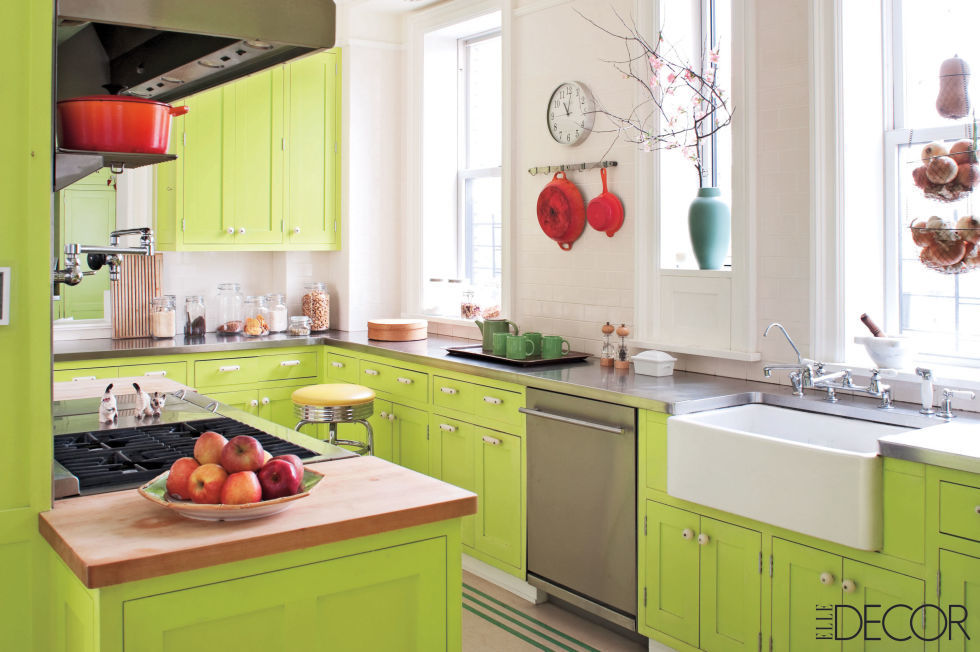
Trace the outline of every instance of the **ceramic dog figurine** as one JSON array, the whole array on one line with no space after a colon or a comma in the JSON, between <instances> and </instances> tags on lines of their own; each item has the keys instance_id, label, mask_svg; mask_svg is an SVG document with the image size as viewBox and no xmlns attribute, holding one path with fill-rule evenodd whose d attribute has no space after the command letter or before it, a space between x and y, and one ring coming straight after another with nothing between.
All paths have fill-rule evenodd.
<instances>
[{"instance_id":1,"label":"ceramic dog figurine","mask_svg":"<svg viewBox=\"0 0 980 652\"><path fill-rule=\"evenodd\" d=\"M110 383L107 387L101 401L99 408L99 419L100 423L112 423L116 421L118 416L117 402L115 397L112 393L113 384Z\"/></svg>"},{"instance_id":2,"label":"ceramic dog figurine","mask_svg":"<svg viewBox=\"0 0 980 652\"><path fill-rule=\"evenodd\" d=\"M148 392L143 391L137 383L132 383L137 395L137 401L136 416L139 420L145 417L159 417L165 404L165 395L155 391L151 396Z\"/></svg>"}]
</instances>

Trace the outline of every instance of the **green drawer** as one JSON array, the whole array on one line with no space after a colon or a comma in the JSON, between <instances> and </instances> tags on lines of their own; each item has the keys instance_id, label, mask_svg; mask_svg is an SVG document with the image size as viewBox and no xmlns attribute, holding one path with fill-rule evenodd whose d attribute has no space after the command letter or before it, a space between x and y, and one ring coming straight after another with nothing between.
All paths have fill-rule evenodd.
<instances>
[{"instance_id":1,"label":"green drawer","mask_svg":"<svg viewBox=\"0 0 980 652\"><path fill-rule=\"evenodd\" d=\"M439 376L433 376L433 403L438 406L454 409L479 418L492 420L501 424L520 425L523 418L518 409L524 405L522 394L515 392Z\"/></svg>"},{"instance_id":2,"label":"green drawer","mask_svg":"<svg viewBox=\"0 0 980 652\"><path fill-rule=\"evenodd\" d=\"M134 365L126 365L118 367L118 376L122 377L133 376L163 377L185 385L187 381L186 362L170 362L168 363Z\"/></svg>"},{"instance_id":3,"label":"green drawer","mask_svg":"<svg viewBox=\"0 0 980 652\"><path fill-rule=\"evenodd\" d=\"M99 367L95 368L87 368L56 370L53 373L53 382L62 382L78 380L103 379L110 379L118 377L118 367Z\"/></svg>"},{"instance_id":4,"label":"green drawer","mask_svg":"<svg viewBox=\"0 0 980 652\"><path fill-rule=\"evenodd\" d=\"M980 488L946 482L940 482L940 532L980 542Z\"/></svg>"},{"instance_id":5,"label":"green drawer","mask_svg":"<svg viewBox=\"0 0 980 652\"><path fill-rule=\"evenodd\" d=\"M290 379L313 378L317 376L315 352L308 353L286 354L252 357L203 360L195 362L195 385L199 388L205 388Z\"/></svg>"},{"instance_id":6,"label":"green drawer","mask_svg":"<svg viewBox=\"0 0 980 652\"><path fill-rule=\"evenodd\" d=\"M433 375L433 405L470 413L478 398L475 390L476 386L466 382Z\"/></svg>"},{"instance_id":7,"label":"green drawer","mask_svg":"<svg viewBox=\"0 0 980 652\"><path fill-rule=\"evenodd\" d=\"M358 383L384 393L394 399L398 399L424 403L428 401L428 378L427 374L363 360L359 360L359 370Z\"/></svg>"},{"instance_id":8,"label":"green drawer","mask_svg":"<svg viewBox=\"0 0 980 652\"><path fill-rule=\"evenodd\" d=\"M358 361L354 358L333 353L327 353L326 376L331 379L341 382L350 383L358 383Z\"/></svg>"}]
</instances>

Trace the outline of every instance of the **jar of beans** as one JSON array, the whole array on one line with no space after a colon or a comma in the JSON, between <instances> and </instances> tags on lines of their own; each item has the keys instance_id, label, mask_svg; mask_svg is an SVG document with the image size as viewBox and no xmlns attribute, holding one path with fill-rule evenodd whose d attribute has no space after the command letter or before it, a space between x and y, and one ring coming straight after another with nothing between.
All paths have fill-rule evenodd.
<instances>
[{"instance_id":1,"label":"jar of beans","mask_svg":"<svg viewBox=\"0 0 980 652\"><path fill-rule=\"evenodd\" d=\"M237 283L222 283L218 285L217 306L217 326L216 331L220 334L237 334L242 332L244 328L244 296L241 292L241 286Z\"/></svg>"},{"instance_id":2,"label":"jar of beans","mask_svg":"<svg viewBox=\"0 0 980 652\"><path fill-rule=\"evenodd\" d=\"M326 284L318 282L311 282L304 285L305 293L302 298L302 306L303 314L310 318L310 327L312 331L324 331L329 329L329 295L326 291Z\"/></svg>"}]
</instances>

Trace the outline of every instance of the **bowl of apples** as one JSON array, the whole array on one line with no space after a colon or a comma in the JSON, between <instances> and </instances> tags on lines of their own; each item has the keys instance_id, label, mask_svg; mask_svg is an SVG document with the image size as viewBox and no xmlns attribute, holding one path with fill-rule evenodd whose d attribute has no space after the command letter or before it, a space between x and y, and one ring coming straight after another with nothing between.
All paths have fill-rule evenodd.
<instances>
[{"instance_id":1,"label":"bowl of apples","mask_svg":"<svg viewBox=\"0 0 980 652\"><path fill-rule=\"evenodd\" d=\"M259 441L249 435L240 435L228 440L219 433L208 430L196 439L192 457L183 457L174 462L170 469L137 489L141 496L186 518L214 521L229 521L255 519L275 514L291 506L294 501L308 496L323 478L323 474L305 467L296 455L270 456L262 447Z\"/></svg>"}]
</instances>

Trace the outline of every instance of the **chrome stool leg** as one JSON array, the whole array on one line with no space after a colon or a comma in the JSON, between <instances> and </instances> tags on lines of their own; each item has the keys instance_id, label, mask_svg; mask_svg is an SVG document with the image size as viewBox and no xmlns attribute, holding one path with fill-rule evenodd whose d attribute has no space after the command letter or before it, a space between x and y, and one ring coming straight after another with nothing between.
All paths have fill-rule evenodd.
<instances>
[{"instance_id":1,"label":"chrome stool leg","mask_svg":"<svg viewBox=\"0 0 980 652\"><path fill-rule=\"evenodd\" d=\"M303 419L301 419L296 425L293 429L297 431L300 431L301 427L308 424L312 423L316 423L315 422Z\"/></svg>"},{"instance_id":2,"label":"chrome stool leg","mask_svg":"<svg viewBox=\"0 0 980 652\"><path fill-rule=\"evenodd\" d=\"M354 422L358 423L363 424L366 429L367 433L367 439L366 454L374 456L373 430L370 423L365 419L360 419Z\"/></svg>"}]
</instances>

